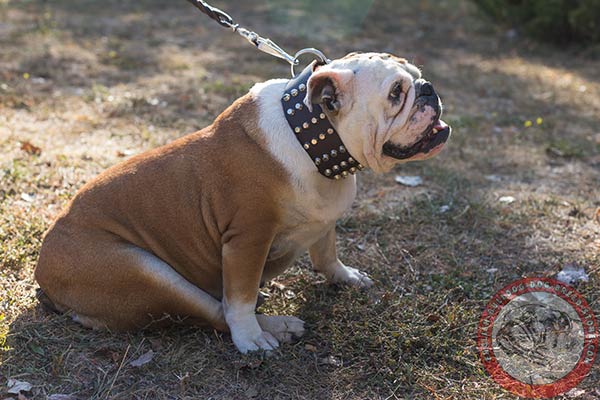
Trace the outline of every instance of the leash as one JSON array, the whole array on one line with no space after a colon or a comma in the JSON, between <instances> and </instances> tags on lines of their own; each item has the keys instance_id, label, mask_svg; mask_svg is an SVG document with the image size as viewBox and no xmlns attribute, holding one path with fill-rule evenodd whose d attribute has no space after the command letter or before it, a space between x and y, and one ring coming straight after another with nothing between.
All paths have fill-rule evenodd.
<instances>
[{"instance_id":1,"label":"leash","mask_svg":"<svg viewBox=\"0 0 600 400\"><path fill-rule=\"evenodd\" d=\"M285 60L291 65L291 73L292 77L296 77L295 67L299 65L299 57L306 54L311 54L317 58L321 64L326 64L331 62L322 52L314 48L306 48L299 51L293 56L288 53L270 39L262 37L256 33L245 28L236 23L230 15L219 9L210 5L202 0L187 0L193 5L206 15L217 22L221 26L231 29L247 40L261 51L272 56Z\"/></svg>"},{"instance_id":2,"label":"leash","mask_svg":"<svg viewBox=\"0 0 600 400\"><path fill-rule=\"evenodd\" d=\"M320 174L328 179L337 180L344 179L364 169L363 165L358 162L348 151L334 127L330 122L320 105L314 103L312 111L302 103L302 95L307 89L308 81L313 72L313 67L332 62L322 52L314 48L308 48L302 49L292 56L271 40L245 28L234 22L233 18L223 11L206 3L202 0L187 0L209 17L224 27L229 28L247 40L263 52L286 61L291 65L291 77L282 95L281 101L284 114L290 127L294 132L297 140L310 158ZM299 65L299 57L306 54L311 54L316 58L304 69L300 75L296 76L295 67Z\"/></svg>"}]
</instances>

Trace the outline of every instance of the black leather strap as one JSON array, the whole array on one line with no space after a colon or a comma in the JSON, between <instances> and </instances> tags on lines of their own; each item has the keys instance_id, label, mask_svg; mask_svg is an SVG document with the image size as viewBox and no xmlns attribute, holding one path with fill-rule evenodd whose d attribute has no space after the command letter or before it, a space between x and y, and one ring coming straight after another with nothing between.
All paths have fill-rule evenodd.
<instances>
[{"instance_id":1,"label":"black leather strap","mask_svg":"<svg viewBox=\"0 0 600 400\"><path fill-rule=\"evenodd\" d=\"M282 104L286 119L300 144L309 156L321 174L330 179L338 179L345 178L359 170L365 168L350 155L338 134L327 118L320 105L314 103L312 113L303 102L306 95L308 80L312 74L315 62L304 69L302 73L289 81L282 96Z\"/></svg>"}]
</instances>

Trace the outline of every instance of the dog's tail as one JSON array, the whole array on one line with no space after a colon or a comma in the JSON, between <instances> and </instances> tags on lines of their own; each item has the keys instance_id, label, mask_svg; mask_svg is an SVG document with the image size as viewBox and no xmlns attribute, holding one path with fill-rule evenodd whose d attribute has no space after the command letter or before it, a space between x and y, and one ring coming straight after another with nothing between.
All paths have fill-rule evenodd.
<instances>
[{"instance_id":1,"label":"dog's tail","mask_svg":"<svg viewBox=\"0 0 600 400\"><path fill-rule=\"evenodd\" d=\"M49 297L45 294L41 288L37 288L39 289L36 289L36 297L37 299L42 305L47 310L57 314L62 314L62 313L59 309Z\"/></svg>"}]
</instances>

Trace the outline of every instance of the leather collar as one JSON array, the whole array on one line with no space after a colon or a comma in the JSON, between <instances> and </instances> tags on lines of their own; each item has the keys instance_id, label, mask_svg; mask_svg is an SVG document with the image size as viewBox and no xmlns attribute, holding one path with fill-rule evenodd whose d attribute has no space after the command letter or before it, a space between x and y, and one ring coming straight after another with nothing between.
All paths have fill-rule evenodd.
<instances>
[{"instance_id":1,"label":"leather collar","mask_svg":"<svg viewBox=\"0 0 600 400\"><path fill-rule=\"evenodd\" d=\"M364 168L348 151L337 132L328 119L320 105L314 103L312 113L303 102L307 89L307 82L312 74L315 63L307 67L297 76L289 81L282 96L282 105L285 116L298 141L311 159L320 173L327 178L336 180L347 177Z\"/></svg>"}]
</instances>

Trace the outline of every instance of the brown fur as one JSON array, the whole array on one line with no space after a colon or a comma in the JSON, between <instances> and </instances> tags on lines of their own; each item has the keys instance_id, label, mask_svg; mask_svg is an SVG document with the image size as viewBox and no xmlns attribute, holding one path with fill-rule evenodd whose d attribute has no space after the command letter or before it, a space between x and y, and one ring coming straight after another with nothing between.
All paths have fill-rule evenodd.
<instances>
[{"instance_id":1,"label":"brown fur","mask_svg":"<svg viewBox=\"0 0 600 400\"><path fill-rule=\"evenodd\" d=\"M224 292L229 301L255 302L267 255L275 237L281 229L281 208L290 192L289 179L282 167L265 149L255 120L244 119L258 114L254 100L248 95L235 102L209 127L164 146L137 156L104 172L81 189L46 234L35 273L36 279L44 292L60 310L70 312L85 325L120 330L139 328L165 315L186 317L207 322L218 329L227 330L219 303ZM181 277L177 284L161 278L148 265Z\"/></svg>"}]
</instances>

